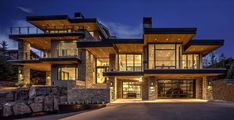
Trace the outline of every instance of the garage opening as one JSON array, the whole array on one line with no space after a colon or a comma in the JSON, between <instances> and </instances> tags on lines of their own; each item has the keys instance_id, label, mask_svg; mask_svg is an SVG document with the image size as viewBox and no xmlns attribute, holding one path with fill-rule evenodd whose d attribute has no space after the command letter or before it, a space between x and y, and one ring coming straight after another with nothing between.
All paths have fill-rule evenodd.
<instances>
[{"instance_id":1,"label":"garage opening","mask_svg":"<svg viewBox=\"0 0 234 120\"><path fill-rule=\"evenodd\" d=\"M158 83L158 97L161 98L195 98L195 80L159 80Z\"/></svg>"}]
</instances>

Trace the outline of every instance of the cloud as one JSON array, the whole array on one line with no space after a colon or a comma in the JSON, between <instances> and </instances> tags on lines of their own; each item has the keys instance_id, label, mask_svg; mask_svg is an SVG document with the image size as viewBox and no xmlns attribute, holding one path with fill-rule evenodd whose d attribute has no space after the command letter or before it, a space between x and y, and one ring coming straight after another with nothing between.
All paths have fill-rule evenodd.
<instances>
[{"instance_id":1,"label":"cloud","mask_svg":"<svg viewBox=\"0 0 234 120\"><path fill-rule=\"evenodd\" d=\"M32 9L23 7L22 6L18 6L17 8L22 11L28 14L32 13L33 12Z\"/></svg>"},{"instance_id":2,"label":"cloud","mask_svg":"<svg viewBox=\"0 0 234 120\"><path fill-rule=\"evenodd\" d=\"M142 28L141 25L137 26L131 26L123 24L111 22L105 22L101 21L101 23L107 27L108 27L108 28L110 31L111 35L113 35L120 38L134 38L141 37L142 32Z\"/></svg>"}]
</instances>

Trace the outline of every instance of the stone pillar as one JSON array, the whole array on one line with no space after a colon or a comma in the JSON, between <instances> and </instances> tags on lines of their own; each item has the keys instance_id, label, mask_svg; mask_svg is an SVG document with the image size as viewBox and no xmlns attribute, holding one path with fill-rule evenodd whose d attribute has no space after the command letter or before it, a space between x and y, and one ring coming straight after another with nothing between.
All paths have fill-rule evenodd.
<instances>
[{"instance_id":1,"label":"stone pillar","mask_svg":"<svg viewBox=\"0 0 234 120\"><path fill-rule=\"evenodd\" d=\"M148 81L149 87L148 93L149 91L148 95L149 93L149 98L147 99L151 100L155 100L156 98L156 82L155 77L151 76L153 77L149 77L149 83Z\"/></svg>"},{"instance_id":2,"label":"stone pillar","mask_svg":"<svg viewBox=\"0 0 234 120\"><path fill-rule=\"evenodd\" d=\"M195 98L197 99L201 99L201 79L199 78L198 77L195 81L195 86L196 84L195 89L196 89L195 92L196 92L195 95L196 93Z\"/></svg>"},{"instance_id":3,"label":"stone pillar","mask_svg":"<svg viewBox=\"0 0 234 120\"><path fill-rule=\"evenodd\" d=\"M207 99L207 77L203 77L202 82L202 99Z\"/></svg>"},{"instance_id":4,"label":"stone pillar","mask_svg":"<svg viewBox=\"0 0 234 120\"><path fill-rule=\"evenodd\" d=\"M143 70L148 69L148 47L146 46L143 47L143 52L142 56L143 60Z\"/></svg>"},{"instance_id":5,"label":"stone pillar","mask_svg":"<svg viewBox=\"0 0 234 120\"><path fill-rule=\"evenodd\" d=\"M51 86L51 72L50 71L46 71L46 84L47 86Z\"/></svg>"},{"instance_id":6,"label":"stone pillar","mask_svg":"<svg viewBox=\"0 0 234 120\"><path fill-rule=\"evenodd\" d=\"M117 99L117 79L114 77L109 77L109 80L107 82L107 87L110 88L110 100L113 101Z\"/></svg>"},{"instance_id":7,"label":"stone pillar","mask_svg":"<svg viewBox=\"0 0 234 120\"><path fill-rule=\"evenodd\" d=\"M115 59L116 61L116 54L110 54L109 57L109 71L117 71L118 68L117 68L115 64L116 64Z\"/></svg>"},{"instance_id":8,"label":"stone pillar","mask_svg":"<svg viewBox=\"0 0 234 120\"><path fill-rule=\"evenodd\" d=\"M149 91L148 93L149 89L149 77L143 77L142 86L142 100L148 100L149 98Z\"/></svg>"},{"instance_id":9,"label":"stone pillar","mask_svg":"<svg viewBox=\"0 0 234 120\"><path fill-rule=\"evenodd\" d=\"M30 84L31 83L30 78L30 68L29 68L25 66L23 68L23 76L24 84L27 85L25 84Z\"/></svg>"},{"instance_id":10,"label":"stone pillar","mask_svg":"<svg viewBox=\"0 0 234 120\"><path fill-rule=\"evenodd\" d=\"M18 59L21 60L29 60L30 58L30 43L23 41L19 41L18 44Z\"/></svg>"}]
</instances>

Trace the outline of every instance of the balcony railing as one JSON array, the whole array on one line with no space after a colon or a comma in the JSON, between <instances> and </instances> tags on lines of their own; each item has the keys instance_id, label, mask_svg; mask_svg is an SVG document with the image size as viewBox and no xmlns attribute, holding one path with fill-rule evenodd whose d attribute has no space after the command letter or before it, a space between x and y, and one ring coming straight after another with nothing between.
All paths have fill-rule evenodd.
<instances>
[{"instance_id":1,"label":"balcony railing","mask_svg":"<svg viewBox=\"0 0 234 120\"><path fill-rule=\"evenodd\" d=\"M56 54L55 55L51 55L51 53L47 54L40 55L39 57L32 56L34 55L30 52L23 52L19 51L18 53L18 57L16 57L20 60L37 60L41 58L53 58L68 57L76 57L80 58L81 53L80 53L78 49L63 49L59 50L56 50Z\"/></svg>"},{"instance_id":2,"label":"balcony railing","mask_svg":"<svg viewBox=\"0 0 234 120\"><path fill-rule=\"evenodd\" d=\"M19 27L10 27L10 34L13 35L18 35L25 34L23 35L34 34L49 34L66 33L78 33L76 32L87 30L87 28L83 26L73 25L67 25L63 26L57 26L41 27L40 29L36 27L31 26Z\"/></svg>"},{"instance_id":3,"label":"balcony railing","mask_svg":"<svg viewBox=\"0 0 234 120\"><path fill-rule=\"evenodd\" d=\"M192 60L182 60L178 61L174 60L159 60L153 61L155 60L149 60L147 65L148 67L148 69L199 69L200 67L200 61L198 60L194 61Z\"/></svg>"}]
</instances>

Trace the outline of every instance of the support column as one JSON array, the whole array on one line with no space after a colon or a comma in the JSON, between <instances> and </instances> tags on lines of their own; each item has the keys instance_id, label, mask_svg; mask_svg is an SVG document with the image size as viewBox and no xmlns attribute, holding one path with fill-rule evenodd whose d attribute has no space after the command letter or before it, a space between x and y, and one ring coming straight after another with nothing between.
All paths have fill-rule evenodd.
<instances>
[{"instance_id":1,"label":"support column","mask_svg":"<svg viewBox=\"0 0 234 120\"><path fill-rule=\"evenodd\" d=\"M202 99L207 99L207 77L203 77L202 82Z\"/></svg>"},{"instance_id":2,"label":"support column","mask_svg":"<svg viewBox=\"0 0 234 120\"><path fill-rule=\"evenodd\" d=\"M196 92L195 90L196 93L196 97L195 95L196 99L201 99L202 98L201 93L202 95L201 90L201 79L199 78L198 77L195 81L196 88L195 86Z\"/></svg>"},{"instance_id":3,"label":"support column","mask_svg":"<svg viewBox=\"0 0 234 120\"><path fill-rule=\"evenodd\" d=\"M155 100L156 98L156 82L155 77L151 76L153 77L149 77L149 84L148 82L149 86L149 91L148 89L149 94L149 98L147 99L151 100Z\"/></svg>"},{"instance_id":4,"label":"support column","mask_svg":"<svg viewBox=\"0 0 234 120\"><path fill-rule=\"evenodd\" d=\"M117 99L117 79L114 77L109 77L109 80L107 82L107 87L110 88L110 100L113 101Z\"/></svg>"},{"instance_id":5,"label":"support column","mask_svg":"<svg viewBox=\"0 0 234 120\"><path fill-rule=\"evenodd\" d=\"M30 78L30 69L28 67L24 66L23 69L23 77L24 85L30 84L31 83Z\"/></svg>"},{"instance_id":6,"label":"support column","mask_svg":"<svg viewBox=\"0 0 234 120\"><path fill-rule=\"evenodd\" d=\"M115 63L116 59L116 54L110 54L109 57L109 71L116 71L117 70L116 65L116 61Z\"/></svg>"},{"instance_id":7,"label":"support column","mask_svg":"<svg viewBox=\"0 0 234 120\"><path fill-rule=\"evenodd\" d=\"M148 100L149 98L149 91L148 93L149 89L149 77L143 77L142 86L142 100Z\"/></svg>"},{"instance_id":8,"label":"support column","mask_svg":"<svg viewBox=\"0 0 234 120\"><path fill-rule=\"evenodd\" d=\"M47 86L51 86L51 73L52 72L48 71L46 73L46 84Z\"/></svg>"},{"instance_id":9,"label":"support column","mask_svg":"<svg viewBox=\"0 0 234 120\"><path fill-rule=\"evenodd\" d=\"M29 60L30 58L30 43L24 41L20 41L18 44L18 59L21 60Z\"/></svg>"}]
</instances>

